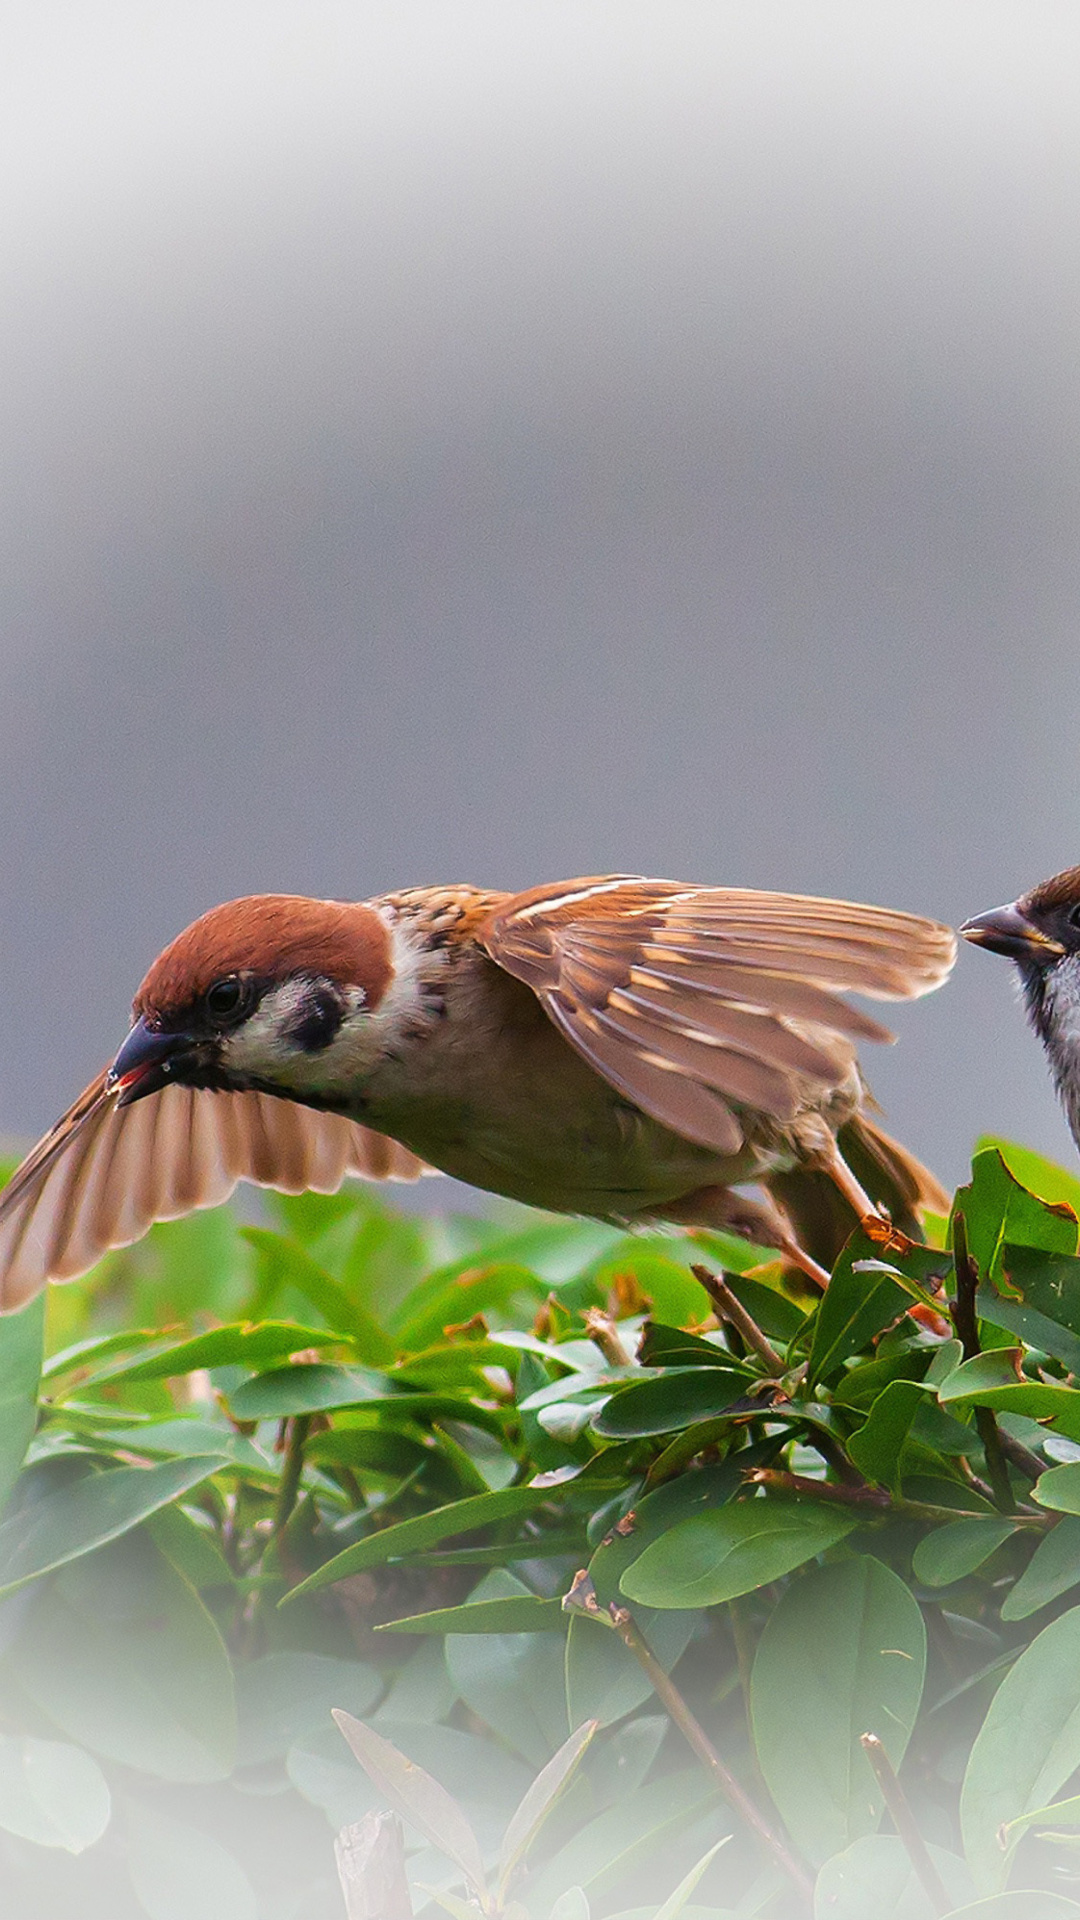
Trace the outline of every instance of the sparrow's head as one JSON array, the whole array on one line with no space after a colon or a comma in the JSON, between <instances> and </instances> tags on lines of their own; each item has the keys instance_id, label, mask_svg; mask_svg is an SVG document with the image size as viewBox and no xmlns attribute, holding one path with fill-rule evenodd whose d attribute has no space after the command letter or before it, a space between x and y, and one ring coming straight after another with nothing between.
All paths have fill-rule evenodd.
<instances>
[{"instance_id":1,"label":"sparrow's head","mask_svg":"<svg viewBox=\"0 0 1080 1920\"><path fill-rule=\"evenodd\" d=\"M296 896L267 895L238 899L211 910L182 932L153 963L134 1000L132 1029L113 1063L108 1084L119 1089L123 1106L174 1081L185 1086L262 1090L333 1103L336 1091L354 1083L376 1052L375 1018L394 977L391 930L376 909L364 904L318 901Z\"/></svg>"},{"instance_id":2,"label":"sparrow's head","mask_svg":"<svg viewBox=\"0 0 1080 1920\"><path fill-rule=\"evenodd\" d=\"M1064 871L1019 897L1014 903L981 914L964 923L960 931L970 941L1013 960L1017 966L1030 1013L1044 1040L1052 1041L1055 1022L1071 1012L1074 1003L1080 1008L1080 867Z\"/></svg>"}]
</instances>

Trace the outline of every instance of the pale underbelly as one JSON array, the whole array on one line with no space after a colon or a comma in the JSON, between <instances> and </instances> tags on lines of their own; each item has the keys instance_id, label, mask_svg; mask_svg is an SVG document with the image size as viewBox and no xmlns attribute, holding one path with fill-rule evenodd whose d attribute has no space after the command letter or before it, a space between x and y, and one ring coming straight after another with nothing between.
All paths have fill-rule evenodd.
<instances>
[{"instance_id":1,"label":"pale underbelly","mask_svg":"<svg viewBox=\"0 0 1080 1920\"><path fill-rule=\"evenodd\" d=\"M701 1187L751 1181L765 1170L762 1157L750 1147L738 1156L723 1156L685 1139L612 1094L587 1116L561 1117L539 1103L526 1111L484 1116L458 1106L409 1112L402 1106L365 1111L364 1122L392 1135L431 1165L468 1184L543 1209L617 1220L631 1219Z\"/></svg>"}]
</instances>

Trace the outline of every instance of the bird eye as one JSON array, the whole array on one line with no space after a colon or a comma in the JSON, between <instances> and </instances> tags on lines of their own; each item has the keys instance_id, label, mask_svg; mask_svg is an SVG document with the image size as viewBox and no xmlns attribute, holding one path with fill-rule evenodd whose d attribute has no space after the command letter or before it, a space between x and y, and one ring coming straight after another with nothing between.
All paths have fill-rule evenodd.
<instances>
[{"instance_id":1,"label":"bird eye","mask_svg":"<svg viewBox=\"0 0 1080 1920\"><path fill-rule=\"evenodd\" d=\"M1071 909L1068 915L1068 922L1074 928L1080 929L1080 903Z\"/></svg>"},{"instance_id":2,"label":"bird eye","mask_svg":"<svg viewBox=\"0 0 1080 1920\"><path fill-rule=\"evenodd\" d=\"M229 1024L237 1019L246 1011L249 998L247 984L237 975L229 975L213 983L204 995L204 1005L207 1015L213 1023L220 1025Z\"/></svg>"}]
</instances>

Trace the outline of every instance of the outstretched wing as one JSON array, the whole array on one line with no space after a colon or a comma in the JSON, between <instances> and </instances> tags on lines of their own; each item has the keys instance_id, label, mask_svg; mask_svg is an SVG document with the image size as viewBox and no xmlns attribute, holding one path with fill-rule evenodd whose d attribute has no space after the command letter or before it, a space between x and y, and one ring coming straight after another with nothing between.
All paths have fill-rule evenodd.
<instances>
[{"instance_id":1,"label":"outstretched wing","mask_svg":"<svg viewBox=\"0 0 1080 1920\"><path fill-rule=\"evenodd\" d=\"M846 1082L859 1040L890 1041L893 1035L841 997L848 988L878 999L906 999L931 991L945 980L955 959L955 936L939 923L891 910L818 898L734 889L689 888L666 882L619 876L538 889L509 898L484 920L477 935L493 960L534 989L555 1025L596 1070L637 1105L684 1136L730 1155L744 1143L740 1112L746 1108L785 1125L809 1099Z\"/></svg>"},{"instance_id":2,"label":"outstretched wing","mask_svg":"<svg viewBox=\"0 0 1080 1920\"><path fill-rule=\"evenodd\" d=\"M347 1119L258 1093L196 1091L174 1085L120 1109L102 1074L29 1154L0 1194L0 1309L20 1306L49 1279L73 1279L88 1270L107 1250L134 1242L155 1222L224 1202L242 1179L290 1193L335 1191L349 1173L372 1179L413 1179L429 1169L404 1147Z\"/></svg>"}]
</instances>

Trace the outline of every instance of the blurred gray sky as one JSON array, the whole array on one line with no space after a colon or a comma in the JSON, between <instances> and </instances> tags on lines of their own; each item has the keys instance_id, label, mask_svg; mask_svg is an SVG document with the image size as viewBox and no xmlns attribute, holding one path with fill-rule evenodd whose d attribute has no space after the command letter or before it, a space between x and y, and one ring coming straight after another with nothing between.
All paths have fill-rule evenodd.
<instances>
[{"instance_id":1,"label":"blurred gray sky","mask_svg":"<svg viewBox=\"0 0 1080 1920\"><path fill-rule=\"evenodd\" d=\"M123 1036L130 992L161 942L216 899L264 888L359 896L393 884L462 878L510 886L611 868L864 897L959 919L1080 858L1080 578L1077 567L1080 16L1063 4L588 4L294 4L13 4L0 63L0 355L4 489L0 665L0 1128L29 1132L50 1121ZM1002 962L966 951L952 987L897 1018L903 1045L868 1062L891 1123L951 1178L988 1127L1074 1158Z\"/></svg>"}]
</instances>

